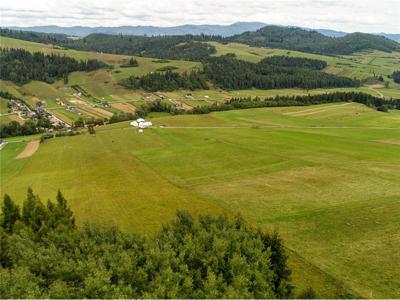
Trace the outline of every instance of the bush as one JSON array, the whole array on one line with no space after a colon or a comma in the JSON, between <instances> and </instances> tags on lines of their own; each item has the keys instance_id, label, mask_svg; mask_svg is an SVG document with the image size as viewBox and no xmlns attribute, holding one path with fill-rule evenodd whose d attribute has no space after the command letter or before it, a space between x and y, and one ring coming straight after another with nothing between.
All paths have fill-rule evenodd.
<instances>
[{"instance_id":1,"label":"bush","mask_svg":"<svg viewBox=\"0 0 400 300\"><path fill-rule=\"evenodd\" d=\"M308 288L297 296L298 299L317 299L318 297L314 290L310 287Z\"/></svg>"},{"instance_id":2,"label":"bush","mask_svg":"<svg viewBox=\"0 0 400 300\"><path fill-rule=\"evenodd\" d=\"M387 105L379 105L381 106L377 107L377 111L384 112L388 112L388 108Z\"/></svg>"}]
</instances>

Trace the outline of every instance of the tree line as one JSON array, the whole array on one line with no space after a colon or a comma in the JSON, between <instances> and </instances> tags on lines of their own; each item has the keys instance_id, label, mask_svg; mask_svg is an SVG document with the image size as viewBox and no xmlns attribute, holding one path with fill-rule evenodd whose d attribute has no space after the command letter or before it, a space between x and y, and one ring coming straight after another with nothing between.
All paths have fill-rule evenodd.
<instances>
[{"instance_id":1,"label":"tree line","mask_svg":"<svg viewBox=\"0 0 400 300\"><path fill-rule=\"evenodd\" d=\"M266 107L304 106L340 102L353 102L362 104L380 111L386 111L389 109L400 109L400 99L387 99L387 100L364 93L350 92L336 92L332 93L328 93L315 95L279 96L268 98L263 99L258 97L253 98L249 97L245 98L233 98L221 104L215 104L208 106L199 106L186 113L192 114L205 114L216 111L223 111L239 109L259 108Z\"/></svg>"},{"instance_id":2,"label":"tree line","mask_svg":"<svg viewBox=\"0 0 400 300\"><path fill-rule=\"evenodd\" d=\"M94 59L90 59L86 61L78 61L75 59L70 57L53 54L45 54L41 52L37 52L31 53L23 49L12 49L2 48L0 51L0 79L11 81L18 84L25 84L33 80L43 81L49 83L53 83L56 79L67 78L68 74L75 71L90 71L105 67L105 63Z\"/></svg>"},{"instance_id":3,"label":"tree line","mask_svg":"<svg viewBox=\"0 0 400 300\"><path fill-rule=\"evenodd\" d=\"M400 84L400 71L395 71L394 73L393 71L392 77L394 81L395 82Z\"/></svg>"},{"instance_id":4,"label":"tree line","mask_svg":"<svg viewBox=\"0 0 400 300\"><path fill-rule=\"evenodd\" d=\"M275 233L268 233L249 227L240 216L229 218L222 216L205 215L195 218L186 212L178 212L174 220L167 224L152 238L120 230L115 227L100 227L88 224L78 229L72 212L64 196L58 191L55 202L49 201L44 203L29 189L21 208L8 195L4 196L0 221L0 298L185 298L288 298L293 296L293 287L290 280L290 272L282 239Z\"/></svg>"},{"instance_id":5,"label":"tree line","mask_svg":"<svg viewBox=\"0 0 400 300\"><path fill-rule=\"evenodd\" d=\"M165 72L157 72L149 73L140 77L135 76L131 76L119 82L124 86L131 89L137 89L141 88L147 91L153 92L160 91L171 91L179 89L188 89L192 90L201 89L209 89L206 79L205 75L199 71L193 70L189 73L185 72L181 74L177 72L173 72L169 70Z\"/></svg>"},{"instance_id":6,"label":"tree line","mask_svg":"<svg viewBox=\"0 0 400 300\"><path fill-rule=\"evenodd\" d=\"M339 87L356 87L360 85L360 81L318 71L326 66L326 63L322 61L303 58L291 58L283 56L277 56L265 59L257 63L253 63L236 59L232 54L218 57L211 57L203 62L205 76L218 86L227 89L247 89L251 88L266 89L289 88L298 88L309 89Z\"/></svg>"},{"instance_id":7,"label":"tree line","mask_svg":"<svg viewBox=\"0 0 400 300\"><path fill-rule=\"evenodd\" d=\"M5 138L9 137L18 136L31 135L43 132L47 129L52 127L52 125L46 117L39 115L38 119L34 120L30 119L26 120L22 125L18 122L13 120L7 124L0 124L0 138Z\"/></svg>"},{"instance_id":8,"label":"tree line","mask_svg":"<svg viewBox=\"0 0 400 300\"><path fill-rule=\"evenodd\" d=\"M166 112L173 115L186 114L207 114L212 112L254 108L274 107L305 106L320 104L324 104L340 102L352 102L359 103L380 111L387 111L390 109L400 109L400 99L384 99L360 92L336 92L330 93L312 95L284 96L278 96L261 99L260 97L233 98L223 103L213 103L212 105L198 106L195 107L190 110L185 110L178 108L168 103L157 100L144 105L136 112L138 117L143 117L152 112Z\"/></svg>"}]
</instances>

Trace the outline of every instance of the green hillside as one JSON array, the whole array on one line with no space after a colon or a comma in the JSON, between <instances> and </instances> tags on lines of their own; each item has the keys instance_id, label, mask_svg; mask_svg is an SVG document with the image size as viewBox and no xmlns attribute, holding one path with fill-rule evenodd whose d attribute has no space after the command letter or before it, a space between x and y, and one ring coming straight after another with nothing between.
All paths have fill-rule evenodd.
<instances>
[{"instance_id":1,"label":"green hillside","mask_svg":"<svg viewBox=\"0 0 400 300\"><path fill-rule=\"evenodd\" d=\"M368 50L378 50L386 52L396 51L400 51L400 45L396 42L381 36L362 33L356 33L348 34L343 37L335 38L326 36L315 31L305 30L300 28L273 26L266 26L254 32L247 32L228 38L229 41L242 43L254 46L289 49L311 53L315 53L333 55L348 55L356 52Z\"/></svg>"},{"instance_id":2,"label":"green hillside","mask_svg":"<svg viewBox=\"0 0 400 300\"><path fill-rule=\"evenodd\" d=\"M61 189L70 202L79 224L89 221L103 224L116 224L122 228L152 233L173 216L176 209L185 209L195 213L212 212L241 213L248 221L266 228L279 230L290 250L298 288L315 285L322 297L337 297L337 289L353 290L365 297L399 297L396 291L398 284L396 252L400 246L397 226L400 192L398 171L399 167L400 115L398 111L379 113L359 104L338 103L318 106L231 111L198 116L155 117L151 120L157 126L140 135L125 122L96 129L96 136L83 135L56 139L40 145L39 150L30 157L22 159L14 159L25 148L25 143L9 143L1 152L2 194L6 192L18 201L22 201L27 186L31 186L43 199L54 198L57 188Z\"/></svg>"}]
</instances>

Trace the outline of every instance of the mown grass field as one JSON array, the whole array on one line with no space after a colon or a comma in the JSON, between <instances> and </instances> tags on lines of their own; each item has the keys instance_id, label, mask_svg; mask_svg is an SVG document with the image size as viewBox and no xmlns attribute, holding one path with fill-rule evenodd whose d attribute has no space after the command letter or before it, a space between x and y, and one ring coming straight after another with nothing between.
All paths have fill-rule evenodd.
<instances>
[{"instance_id":1,"label":"mown grass field","mask_svg":"<svg viewBox=\"0 0 400 300\"><path fill-rule=\"evenodd\" d=\"M16 156L23 150L25 143L9 143L1 152L1 194L8 193L21 204L27 187L31 186L44 200L54 197L60 187L72 206L79 224L89 221L104 224L115 224L123 228L151 234L172 217L178 208L197 213L205 212L235 214L240 213L251 223L269 230L278 230L284 238L291 255L290 262L294 270L294 279L299 291L312 285L321 297L336 297L338 290L352 290L364 297L384 298L400 298L400 291L398 250L400 246L399 224L400 212L400 112L380 113L359 104L346 103L300 107L240 110L201 115L166 116L154 113L152 121L157 126L140 134L126 123L113 124L96 129L96 136L83 135L72 137L57 138L42 144L36 153L28 158L16 160Z\"/></svg>"}]
</instances>

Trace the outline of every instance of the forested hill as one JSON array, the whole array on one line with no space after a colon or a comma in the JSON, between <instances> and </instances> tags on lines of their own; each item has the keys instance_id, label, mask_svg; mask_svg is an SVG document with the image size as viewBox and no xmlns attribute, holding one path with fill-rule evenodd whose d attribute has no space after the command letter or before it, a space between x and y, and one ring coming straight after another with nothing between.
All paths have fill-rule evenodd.
<instances>
[{"instance_id":1,"label":"forested hill","mask_svg":"<svg viewBox=\"0 0 400 300\"><path fill-rule=\"evenodd\" d=\"M393 51L400 51L400 44L385 37L362 33L354 33L341 37L336 38L326 36L315 31L310 31L299 28L295 28L275 26L266 26L254 32L248 32L230 37L227 40L231 42L237 42L247 44L251 46L256 46L278 48L301 51L305 52L322 54L337 55L343 55L370 49L388 52Z\"/></svg>"},{"instance_id":2,"label":"forested hill","mask_svg":"<svg viewBox=\"0 0 400 300\"><path fill-rule=\"evenodd\" d=\"M116 35L102 34L92 34L80 39L72 39L65 35L61 34L51 34L12 30L6 29L0 29L0 35L19 39L48 44L52 44L63 47L79 50L100 52L116 54L132 55L165 59L173 59L195 61L199 61L216 52L215 47L204 42L214 40L218 40L222 41L222 37L216 36L206 36L200 35L196 36L190 35L162 36L157 36L153 37L143 36Z\"/></svg>"},{"instance_id":3,"label":"forested hill","mask_svg":"<svg viewBox=\"0 0 400 300\"><path fill-rule=\"evenodd\" d=\"M237 42L255 46L278 48L314 53L332 55L343 55L370 49L385 51L400 51L400 44L384 37L370 34L358 33L347 34L346 36L336 38L323 35L315 31L311 31L298 28L293 28L274 26L267 26L253 32L248 32L230 37L198 35L144 36L98 34L91 34L81 39L72 39L62 34L51 34L0 29L0 35L30 41L55 45L67 48L81 50L159 58L164 59L178 59L194 61L200 61L205 59L216 52L215 47L206 42L217 41L222 43Z\"/></svg>"},{"instance_id":4,"label":"forested hill","mask_svg":"<svg viewBox=\"0 0 400 300\"><path fill-rule=\"evenodd\" d=\"M95 51L119 54L124 54L158 58L165 59L178 59L198 61L216 52L215 47L203 42L212 39L211 37L186 35L170 36L159 36L155 37L135 36L112 35L102 34L92 34L84 38L77 40L72 44L67 44L66 46L76 49L82 50Z\"/></svg>"}]
</instances>

